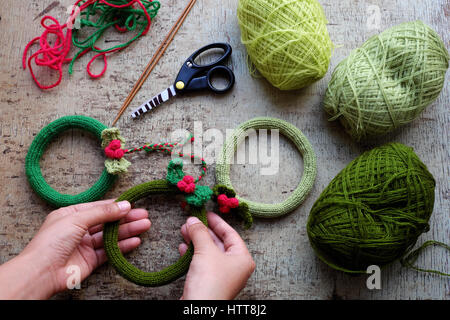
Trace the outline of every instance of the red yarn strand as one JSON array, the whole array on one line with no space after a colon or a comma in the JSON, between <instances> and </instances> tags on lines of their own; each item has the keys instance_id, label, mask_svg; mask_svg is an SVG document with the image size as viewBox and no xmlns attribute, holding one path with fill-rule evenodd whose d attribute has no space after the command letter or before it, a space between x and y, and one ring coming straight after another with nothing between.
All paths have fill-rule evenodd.
<instances>
[{"instance_id":1,"label":"red yarn strand","mask_svg":"<svg viewBox=\"0 0 450 320\"><path fill-rule=\"evenodd\" d=\"M37 86L41 89L50 89L60 84L63 76L62 65L72 60L67 57L71 48L72 42L72 29L67 27L67 23L61 25L53 16L44 16L41 21L41 25L45 29L41 36L34 38L26 45L22 58L22 65L23 69L29 68L31 75ZM88 0L80 6L78 6L83 0L77 0L73 7L70 18L74 21L76 17L74 15L75 9L79 8L78 14L89 6L93 4L97 1L111 7L119 9L132 6L136 3L141 7L147 20L147 24L141 35L146 35L150 29L151 23L151 18L147 10L140 0L132 0L125 4L121 5L116 5L104 0ZM106 50L95 55L87 64L86 70L90 77L95 78L99 78L106 72L107 66L107 54L120 50L128 46ZM47 67L58 72L58 79L53 84L45 85L39 82L33 69L32 62L37 66L43 67ZM98 75L91 72L91 64L99 57L103 57L104 66L102 70ZM27 59L30 47L38 41L40 48ZM53 34L57 38L51 46L48 36ZM88 48L77 55L77 59L93 49ZM123 32L128 30L125 28L121 28L117 23L115 27L118 31ZM52 24L46 24L47 20L51 20ZM95 50L100 50L100 49L94 46ZM67 29L65 35L63 29Z\"/></svg>"}]
</instances>

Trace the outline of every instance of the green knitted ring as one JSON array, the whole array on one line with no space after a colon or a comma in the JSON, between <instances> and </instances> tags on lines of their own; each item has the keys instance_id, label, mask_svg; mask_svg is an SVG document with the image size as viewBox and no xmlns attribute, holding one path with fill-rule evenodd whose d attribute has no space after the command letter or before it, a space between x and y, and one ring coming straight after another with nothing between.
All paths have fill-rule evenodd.
<instances>
[{"instance_id":1,"label":"green knitted ring","mask_svg":"<svg viewBox=\"0 0 450 320\"><path fill-rule=\"evenodd\" d=\"M190 244L186 253L174 264L158 272L144 272L128 262L122 254L118 245L118 239L119 221L104 224L103 234L104 248L109 261L122 276L132 282L139 285L152 287L161 286L171 282L184 275L188 270L194 251L192 244ZM121 201L126 200L132 203L149 195L162 194L181 194L180 190L176 187L169 184L167 180L155 180L133 187L121 195L116 201ZM190 214L197 217L207 226L206 210L204 206L200 207L190 206Z\"/></svg>"},{"instance_id":2,"label":"green knitted ring","mask_svg":"<svg viewBox=\"0 0 450 320\"><path fill-rule=\"evenodd\" d=\"M280 119L260 117L252 119L240 125L226 142L219 156L216 167L216 175L217 183L221 184L233 189L230 177L230 166L238 146L246 137L247 130L252 129L276 129L287 138L291 140L303 157L304 166L304 170L302 178L299 184L292 194L282 203L272 204L257 203L237 196L238 200L248 203L250 213L255 217L268 218L278 217L286 214L296 209L305 199L312 188L316 175L316 159L315 154L311 145L307 139L299 129L293 125Z\"/></svg>"},{"instance_id":3,"label":"green knitted ring","mask_svg":"<svg viewBox=\"0 0 450 320\"><path fill-rule=\"evenodd\" d=\"M90 188L76 195L61 194L49 186L42 174L40 166L40 160L47 146L57 135L66 130L74 128L89 131L101 140L101 132L108 127L95 119L83 116L66 116L52 122L41 130L32 143L28 151L25 162L26 175L31 186L41 198L53 206L58 207L62 207L70 205L98 200L110 189L116 178L116 176L108 173L106 169L104 169L98 181Z\"/></svg>"}]
</instances>

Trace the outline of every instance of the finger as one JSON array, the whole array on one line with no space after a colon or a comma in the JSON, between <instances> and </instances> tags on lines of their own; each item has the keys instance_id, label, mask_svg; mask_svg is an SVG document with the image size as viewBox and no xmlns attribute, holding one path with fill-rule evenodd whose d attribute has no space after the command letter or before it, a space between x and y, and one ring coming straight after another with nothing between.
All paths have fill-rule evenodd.
<instances>
[{"instance_id":1,"label":"finger","mask_svg":"<svg viewBox=\"0 0 450 320\"><path fill-rule=\"evenodd\" d=\"M208 231L216 246L223 252L225 252L224 245L223 243L212 230L208 228ZM184 224L181 228L181 232L184 240L188 245L191 241L191 240L188 233L186 224Z\"/></svg>"},{"instance_id":2,"label":"finger","mask_svg":"<svg viewBox=\"0 0 450 320\"><path fill-rule=\"evenodd\" d=\"M180 255L183 256L186 252L188 249L188 245L186 243L182 243L179 245L179 249L178 247Z\"/></svg>"},{"instance_id":3,"label":"finger","mask_svg":"<svg viewBox=\"0 0 450 320\"><path fill-rule=\"evenodd\" d=\"M216 250L216 247L212 238L209 233L207 228L198 218L194 217L189 217L186 223L187 229L189 236L193 243L195 252L203 251Z\"/></svg>"},{"instance_id":4,"label":"finger","mask_svg":"<svg viewBox=\"0 0 450 320\"><path fill-rule=\"evenodd\" d=\"M101 205L93 207L83 211L77 212L79 213L71 216L71 218L73 223L87 230L91 227L100 224L119 220L125 216L129 212L131 208L131 204L127 201L122 201L120 202L115 202Z\"/></svg>"},{"instance_id":5,"label":"finger","mask_svg":"<svg viewBox=\"0 0 450 320\"><path fill-rule=\"evenodd\" d=\"M151 223L149 219L140 219L142 220L135 221L128 223L123 224L119 226L118 235L118 239L119 241L139 235L144 232L148 231L150 229ZM99 249L99 248L103 247L103 232L101 231L91 236L91 240L95 249Z\"/></svg>"},{"instance_id":6,"label":"finger","mask_svg":"<svg viewBox=\"0 0 450 320\"><path fill-rule=\"evenodd\" d=\"M82 203L65 207L61 208L57 210L58 215L63 216L64 216L87 210L98 206L101 206L112 203L116 200L114 199L110 199L106 200L103 200L86 203Z\"/></svg>"},{"instance_id":7,"label":"finger","mask_svg":"<svg viewBox=\"0 0 450 320\"><path fill-rule=\"evenodd\" d=\"M216 213L209 212L207 214L208 224L212 231L217 235L219 239L221 239L224 245L225 252L248 252L247 248L244 242L237 232L228 224L220 217Z\"/></svg>"},{"instance_id":8,"label":"finger","mask_svg":"<svg viewBox=\"0 0 450 320\"><path fill-rule=\"evenodd\" d=\"M221 250L219 251L225 252L225 249L224 244L220 238L210 229L208 229L208 231L213 240L214 244Z\"/></svg>"},{"instance_id":9,"label":"finger","mask_svg":"<svg viewBox=\"0 0 450 320\"><path fill-rule=\"evenodd\" d=\"M136 237L132 237L134 238L129 238L118 242L119 249L120 249L122 253L127 253L133 250L138 247L141 243L141 242L140 238ZM95 250L95 251L97 258L97 267L107 261L107 257L104 248L100 249Z\"/></svg>"},{"instance_id":10,"label":"finger","mask_svg":"<svg viewBox=\"0 0 450 320\"><path fill-rule=\"evenodd\" d=\"M185 242L185 243L189 244L191 241L190 237L189 236L186 224L183 224L181 228L181 233L183 238Z\"/></svg>"},{"instance_id":11,"label":"finger","mask_svg":"<svg viewBox=\"0 0 450 320\"><path fill-rule=\"evenodd\" d=\"M144 209L139 208L137 209L131 209L129 213L123 218L120 220L119 224L122 224L148 218L148 211ZM103 224L99 224L89 228L89 233L92 235L96 233L101 231L103 228Z\"/></svg>"}]
</instances>

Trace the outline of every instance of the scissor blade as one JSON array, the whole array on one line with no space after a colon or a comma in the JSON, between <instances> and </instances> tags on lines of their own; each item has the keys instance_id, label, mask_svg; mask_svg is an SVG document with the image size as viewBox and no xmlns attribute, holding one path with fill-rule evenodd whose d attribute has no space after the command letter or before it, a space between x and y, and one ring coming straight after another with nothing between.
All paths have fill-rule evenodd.
<instances>
[{"instance_id":1,"label":"scissor blade","mask_svg":"<svg viewBox=\"0 0 450 320\"><path fill-rule=\"evenodd\" d=\"M176 95L176 91L173 85L168 88L152 98L143 104L138 108L135 109L131 114L132 118L136 118L165 102Z\"/></svg>"}]
</instances>

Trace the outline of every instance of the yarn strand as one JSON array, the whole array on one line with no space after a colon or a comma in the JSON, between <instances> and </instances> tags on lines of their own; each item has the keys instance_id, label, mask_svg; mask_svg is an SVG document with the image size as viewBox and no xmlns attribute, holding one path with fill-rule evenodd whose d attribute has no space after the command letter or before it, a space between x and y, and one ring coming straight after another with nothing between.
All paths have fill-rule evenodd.
<instances>
[{"instance_id":1,"label":"yarn strand","mask_svg":"<svg viewBox=\"0 0 450 320\"><path fill-rule=\"evenodd\" d=\"M406 256L401 259L400 261L403 266L408 267L420 272L431 273L437 274L443 276L450 276L450 273L445 273L440 271L429 269L425 269L414 266L413 264L417 261L418 257L423 250L429 246L439 246L444 248L448 251L450 251L450 246L441 242L440 242L433 240L429 240L424 243L418 248L413 251L409 252Z\"/></svg>"},{"instance_id":2,"label":"yarn strand","mask_svg":"<svg viewBox=\"0 0 450 320\"><path fill-rule=\"evenodd\" d=\"M72 24L76 18L75 9L79 10L80 30L87 26L97 29L84 39L79 39L79 29L74 29L66 23L62 25L54 18L50 16L44 16L41 21L41 25L45 29L42 35L31 40L25 48L22 58L22 65L23 69L29 68L32 77L38 87L42 89L50 89L60 84L63 76L62 67L64 63L70 62L68 72L72 75L74 62L90 51L97 52L86 65L86 70L90 77L95 78L101 77L107 70L107 55L125 48L142 36L147 34L151 25L151 21L156 15L160 7L160 2L149 0L112 0L108 1L102 0L78 0L74 5L70 18ZM113 27L119 32L137 31L136 35L124 43L103 49L95 45L109 27ZM32 62L41 67L47 67L58 72L58 79L50 85L44 85L38 80L32 66ZM92 63L99 57L103 58L104 65L102 71L97 74L92 73L91 68ZM72 58L67 58L72 44L80 50ZM40 48L27 59L30 47L38 42ZM57 36L52 46L49 35ZM53 24L45 24L50 20Z\"/></svg>"}]
</instances>

